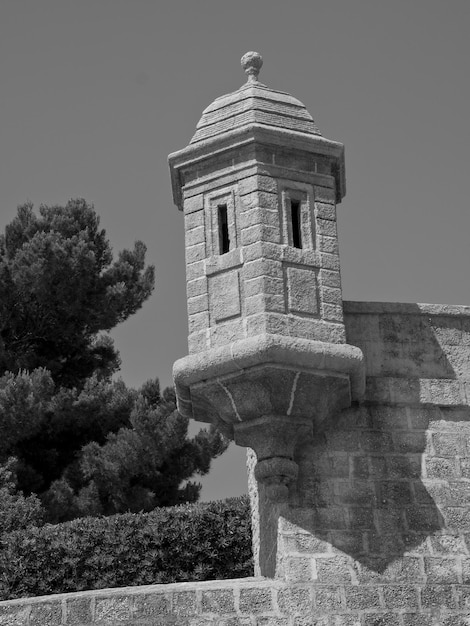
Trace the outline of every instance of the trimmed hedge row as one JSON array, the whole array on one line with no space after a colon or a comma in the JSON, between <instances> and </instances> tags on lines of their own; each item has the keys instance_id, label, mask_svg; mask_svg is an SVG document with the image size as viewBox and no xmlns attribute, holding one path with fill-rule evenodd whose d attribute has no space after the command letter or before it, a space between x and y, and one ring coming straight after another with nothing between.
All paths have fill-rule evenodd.
<instances>
[{"instance_id":1,"label":"trimmed hedge row","mask_svg":"<svg viewBox=\"0 0 470 626\"><path fill-rule=\"evenodd\" d=\"M250 510L247 496L222 501L156 509L149 513L116 515L111 517L81 518L65 523L12 532L1 537L0 558L0 600L22 597L121 586L245 577L253 575Z\"/></svg>"}]
</instances>

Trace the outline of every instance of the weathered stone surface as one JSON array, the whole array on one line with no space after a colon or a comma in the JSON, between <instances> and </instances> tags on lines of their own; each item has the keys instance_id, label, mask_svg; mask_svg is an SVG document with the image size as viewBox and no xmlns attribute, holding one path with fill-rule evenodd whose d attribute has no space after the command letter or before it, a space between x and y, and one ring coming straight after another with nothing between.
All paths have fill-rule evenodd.
<instances>
[{"instance_id":1,"label":"weathered stone surface","mask_svg":"<svg viewBox=\"0 0 470 626\"><path fill-rule=\"evenodd\" d=\"M249 228L256 225L263 224L272 228L276 228L279 230L280 225L279 220L279 211L277 207L273 208L261 207L257 206L250 208L244 206L245 210L240 214L239 223L241 229Z\"/></svg>"},{"instance_id":2,"label":"weathered stone surface","mask_svg":"<svg viewBox=\"0 0 470 626\"><path fill-rule=\"evenodd\" d=\"M173 613L179 616L186 616L195 615L197 612L197 605L196 594L195 590L180 591L176 590L175 591L172 596L172 613Z\"/></svg>"},{"instance_id":3,"label":"weathered stone surface","mask_svg":"<svg viewBox=\"0 0 470 626\"><path fill-rule=\"evenodd\" d=\"M235 318L230 318L223 320L215 326L210 327L208 331L209 341L209 345L211 349L229 345L236 341L241 340L246 337L246 333L243 319L239 315Z\"/></svg>"},{"instance_id":4,"label":"weathered stone surface","mask_svg":"<svg viewBox=\"0 0 470 626\"><path fill-rule=\"evenodd\" d=\"M71 626L79 626L91 622L92 614L90 601L86 598L71 599L66 602L66 623Z\"/></svg>"},{"instance_id":5,"label":"weathered stone surface","mask_svg":"<svg viewBox=\"0 0 470 626\"><path fill-rule=\"evenodd\" d=\"M315 199L316 202L326 203L330 203L330 204L335 202L335 195L334 191L331 187L321 186L316 185L314 189Z\"/></svg>"},{"instance_id":6,"label":"weathered stone surface","mask_svg":"<svg viewBox=\"0 0 470 626\"><path fill-rule=\"evenodd\" d=\"M198 261L204 260L206 256L206 247L205 242L201 242L193 245L187 245L185 249L186 255L186 263L189 264L194 263Z\"/></svg>"},{"instance_id":7,"label":"weathered stone surface","mask_svg":"<svg viewBox=\"0 0 470 626\"><path fill-rule=\"evenodd\" d=\"M311 371L313 375L317 369L338 372L339 378L350 375L352 396L361 396L364 382L362 375L362 354L350 346L297 339L273 335L266 335L239 341L227 348L223 347L196 355L192 355L177 362L174 367L174 377L181 411L185 411L184 404L190 397L190 386L204 380L210 385L210 379L220 380L222 376L236 374L242 369L252 368L267 363L275 363L286 366L290 371L300 367ZM305 403L305 409L311 412L311 408ZM283 398L276 395L275 403ZM245 400L250 405L251 398Z\"/></svg>"},{"instance_id":8,"label":"weathered stone surface","mask_svg":"<svg viewBox=\"0 0 470 626\"><path fill-rule=\"evenodd\" d=\"M339 247L337 238L332 236L318 235L318 249L320 252L324 252L337 255L339 254Z\"/></svg>"},{"instance_id":9,"label":"weathered stone surface","mask_svg":"<svg viewBox=\"0 0 470 626\"><path fill-rule=\"evenodd\" d=\"M332 304L324 302L323 301L321 309L321 316L323 320L334 322L338 322L342 323L344 318L343 315L343 307L339 304Z\"/></svg>"},{"instance_id":10,"label":"weathered stone surface","mask_svg":"<svg viewBox=\"0 0 470 626\"><path fill-rule=\"evenodd\" d=\"M278 225L272 226L263 223L261 224L257 224L244 228L241 232L241 244L244 246L249 246L250 244L262 241L278 244L280 243L280 233Z\"/></svg>"},{"instance_id":11,"label":"weathered stone surface","mask_svg":"<svg viewBox=\"0 0 470 626\"><path fill-rule=\"evenodd\" d=\"M0 623L4 626L28 626L28 619L30 614L31 608L27 602L19 603L0 603Z\"/></svg>"},{"instance_id":12,"label":"weathered stone surface","mask_svg":"<svg viewBox=\"0 0 470 626\"><path fill-rule=\"evenodd\" d=\"M242 614L248 614L253 615L266 612L271 612L273 608L272 601L272 593L270 588L261 588L254 587L252 588L244 588L240 590L239 605L239 609Z\"/></svg>"},{"instance_id":13,"label":"weathered stone surface","mask_svg":"<svg viewBox=\"0 0 470 626\"><path fill-rule=\"evenodd\" d=\"M346 332L349 342L359 346L365 351L369 380L368 395L380 402L399 402L406 404L430 403L439 406L457 406L468 405L466 381L469 375L467 348L463 341L461 327L470 315L469 307L452 307L441 305L433 305L386 303L354 303L348 302L344 304ZM457 349L455 343L460 332L461 348Z\"/></svg>"},{"instance_id":14,"label":"weathered stone surface","mask_svg":"<svg viewBox=\"0 0 470 626\"><path fill-rule=\"evenodd\" d=\"M101 626L113 626L120 623L127 622L131 617L131 610L129 597L125 595L121 597L114 595L113 596L104 598L98 597L95 602L95 617L94 621Z\"/></svg>"},{"instance_id":15,"label":"weathered stone surface","mask_svg":"<svg viewBox=\"0 0 470 626\"><path fill-rule=\"evenodd\" d=\"M204 312L208 312L209 308L209 299L207 293L201 295L188 298L187 303L188 316L191 316L195 314Z\"/></svg>"},{"instance_id":16,"label":"weathered stone surface","mask_svg":"<svg viewBox=\"0 0 470 626\"><path fill-rule=\"evenodd\" d=\"M188 326L190 335L197 332L201 331L205 331L208 327L209 323L209 315L208 311L199 311L201 312L191 313L188 318Z\"/></svg>"},{"instance_id":17,"label":"weathered stone surface","mask_svg":"<svg viewBox=\"0 0 470 626\"><path fill-rule=\"evenodd\" d=\"M284 290L284 281L279 278L274 278L268 275L264 276L259 276L250 280L245 281L244 288L245 297L261 294L271 295L277 295L285 297Z\"/></svg>"},{"instance_id":18,"label":"weathered stone surface","mask_svg":"<svg viewBox=\"0 0 470 626\"><path fill-rule=\"evenodd\" d=\"M204 197L202 193L185 199L185 206L184 211L186 216L190 214L203 209L204 205Z\"/></svg>"},{"instance_id":19,"label":"weathered stone surface","mask_svg":"<svg viewBox=\"0 0 470 626\"><path fill-rule=\"evenodd\" d=\"M244 301L244 314L248 316L267 311L272 312L285 313L285 294L278 294L260 293L250 297L246 297Z\"/></svg>"},{"instance_id":20,"label":"weathered stone surface","mask_svg":"<svg viewBox=\"0 0 470 626\"><path fill-rule=\"evenodd\" d=\"M34 604L31 608L29 619L30 623L34 626L38 625L45 626L59 626L62 622L62 607L60 602L57 601L53 602L46 602L39 604Z\"/></svg>"},{"instance_id":21,"label":"weathered stone surface","mask_svg":"<svg viewBox=\"0 0 470 626\"><path fill-rule=\"evenodd\" d=\"M209 288L211 312L211 318L218 322L241 314L239 275L237 269L212 276L209 279Z\"/></svg>"},{"instance_id":22,"label":"weathered stone surface","mask_svg":"<svg viewBox=\"0 0 470 626\"><path fill-rule=\"evenodd\" d=\"M289 310L293 312L298 312L308 314L315 316L319 313L317 284L315 273L307 269L302 269L291 267L287 267L287 289Z\"/></svg>"},{"instance_id":23,"label":"weathered stone surface","mask_svg":"<svg viewBox=\"0 0 470 626\"><path fill-rule=\"evenodd\" d=\"M341 279L339 271L330 271L332 270L320 269L318 278L320 285L327 287L341 288Z\"/></svg>"},{"instance_id":24,"label":"weathered stone surface","mask_svg":"<svg viewBox=\"0 0 470 626\"><path fill-rule=\"evenodd\" d=\"M202 595L201 605L203 613L228 614L235 612L234 595L231 590L219 589L221 590L214 590L203 592Z\"/></svg>"},{"instance_id":25,"label":"weathered stone surface","mask_svg":"<svg viewBox=\"0 0 470 626\"><path fill-rule=\"evenodd\" d=\"M220 256L214 255L206 259L205 264L205 275L209 277L210 276L222 272L226 270L230 270L242 265L242 257L240 249L234 249Z\"/></svg>"}]
</instances>

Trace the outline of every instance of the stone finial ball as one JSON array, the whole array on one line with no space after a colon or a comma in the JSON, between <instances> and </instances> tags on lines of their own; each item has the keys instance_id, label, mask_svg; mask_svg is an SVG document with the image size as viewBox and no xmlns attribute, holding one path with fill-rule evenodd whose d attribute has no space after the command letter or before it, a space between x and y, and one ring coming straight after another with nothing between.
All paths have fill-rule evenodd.
<instances>
[{"instance_id":1,"label":"stone finial ball","mask_svg":"<svg viewBox=\"0 0 470 626\"><path fill-rule=\"evenodd\" d=\"M252 78L256 79L263 64L263 58L258 52L250 51L243 55L241 59L241 64L244 70L248 75L249 78L254 77Z\"/></svg>"}]
</instances>

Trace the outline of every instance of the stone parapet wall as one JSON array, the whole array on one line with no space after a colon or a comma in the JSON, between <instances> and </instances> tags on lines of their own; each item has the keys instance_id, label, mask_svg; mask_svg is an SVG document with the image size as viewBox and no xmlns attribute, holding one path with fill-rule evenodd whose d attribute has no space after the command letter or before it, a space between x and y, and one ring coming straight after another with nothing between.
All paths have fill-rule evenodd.
<instances>
[{"instance_id":1,"label":"stone parapet wall","mask_svg":"<svg viewBox=\"0 0 470 626\"><path fill-rule=\"evenodd\" d=\"M311 615L314 608L313 590L307 585L287 585L281 581L258 578L247 578L233 580L169 584L99 590L6 601L0 603L0 626L222 626L290 626L302 624L298 619L303 615Z\"/></svg>"},{"instance_id":2,"label":"stone parapet wall","mask_svg":"<svg viewBox=\"0 0 470 626\"><path fill-rule=\"evenodd\" d=\"M121 588L20 599L0 603L0 625L5 626L282 626L468 626L470 618L468 607L470 596L470 585L446 584L425 584L416 580L408 583L404 580L378 583L369 581L353 585L344 584L339 568L328 583L287 582L258 578Z\"/></svg>"},{"instance_id":3,"label":"stone parapet wall","mask_svg":"<svg viewBox=\"0 0 470 626\"><path fill-rule=\"evenodd\" d=\"M409 406L426 404L455 407L470 404L470 306L458 306L404 303L360 302L344 302L345 323L348 342L361 348L365 357L367 379L366 400L376 403L405 404Z\"/></svg>"}]
</instances>

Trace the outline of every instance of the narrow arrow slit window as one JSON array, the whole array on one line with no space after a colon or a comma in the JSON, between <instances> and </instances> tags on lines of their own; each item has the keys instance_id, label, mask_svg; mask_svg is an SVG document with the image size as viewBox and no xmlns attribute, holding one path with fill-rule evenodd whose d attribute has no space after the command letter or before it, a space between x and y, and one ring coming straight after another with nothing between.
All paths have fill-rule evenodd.
<instances>
[{"instance_id":1,"label":"narrow arrow slit window","mask_svg":"<svg viewBox=\"0 0 470 626\"><path fill-rule=\"evenodd\" d=\"M292 239L292 245L297 248L302 249L301 217L301 203L297 200L291 200L290 205L291 213Z\"/></svg>"},{"instance_id":2,"label":"narrow arrow slit window","mask_svg":"<svg viewBox=\"0 0 470 626\"><path fill-rule=\"evenodd\" d=\"M222 204L218 206L218 215L219 237L219 254L224 254L230 251L230 242L228 222L227 204Z\"/></svg>"}]
</instances>

